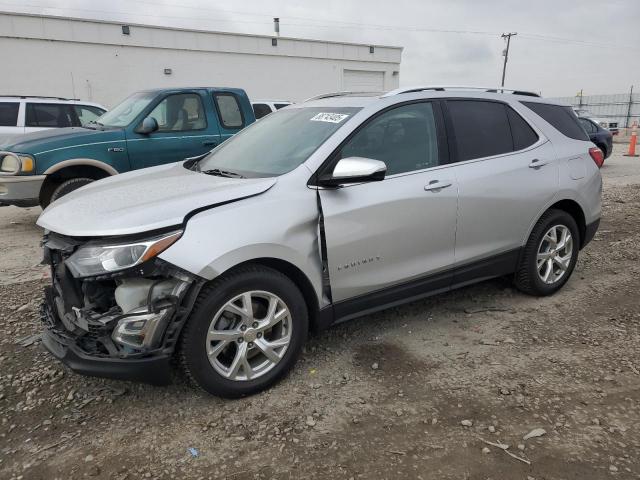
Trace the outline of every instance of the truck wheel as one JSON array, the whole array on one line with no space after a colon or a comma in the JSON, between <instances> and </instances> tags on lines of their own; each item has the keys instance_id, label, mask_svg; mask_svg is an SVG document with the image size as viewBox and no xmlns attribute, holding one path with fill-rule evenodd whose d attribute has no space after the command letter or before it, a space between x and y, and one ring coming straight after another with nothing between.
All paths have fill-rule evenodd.
<instances>
[{"instance_id":1,"label":"truck wheel","mask_svg":"<svg viewBox=\"0 0 640 480\"><path fill-rule=\"evenodd\" d=\"M84 177L79 178L72 178L64 181L55 187L46 205L45 204L41 205L43 209L49 204L60 198L65 195L77 189L96 180Z\"/></svg>"},{"instance_id":2,"label":"truck wheel","mask_svg":"<svg viewBox=\"0 0 640 480\"><path fill-rule=\"evenodd\" d=\"M286 375L299 356L308 333L308 314L304 298L300 291L290 279L276 270L260 266L247 266L224 275L204 288L198 298L182 334L179 349L180 360L187 376L206 392L226 398L236 398L258 392L272 385Z\"/></svg>"},{"instance_id":3,"label":"truck wheel","mask_svg":"<svg viewBox=\"0 0 640 480\"><path fill-rule=\"evenodd\" d=\"M567 282L573 271L577 261L580 242L580 235L575 221L571 215L564 211L552 209L544 213L532 231L523 252L515 278L515 284L519 290L530 295L541 296L551 295L557 291Z\"/></svg>"}]
</instances>

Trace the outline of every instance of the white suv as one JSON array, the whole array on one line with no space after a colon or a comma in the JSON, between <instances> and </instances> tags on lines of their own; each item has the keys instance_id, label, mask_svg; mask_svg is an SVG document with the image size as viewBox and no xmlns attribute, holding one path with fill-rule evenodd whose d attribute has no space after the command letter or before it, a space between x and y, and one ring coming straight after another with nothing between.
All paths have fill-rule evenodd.
<instances>
[{"instance_id":1,"label":"white suv","mask_svg":"<svg viewBox=\"0 0 640 480\"><path fill-rule=\"evenodd\" d=\"M262 100L252 101L252 105L256 119L257 120L269 114L292 104L290 101L286 101Z\"/></svg>"},{"instance_id":2,"label":"white suv","mask_svg":"<svg viewBox=\"0 0 640 480\"><path fill-rule=\"evenodd\" d=\"M106 108L96 103L86 102L75 99L68 99L56 97L16 96L0 96L0 140L7 137L24 134L46 129L79 126L84 126L93 121L106 112Z\"/></svg>"}]
</instances>

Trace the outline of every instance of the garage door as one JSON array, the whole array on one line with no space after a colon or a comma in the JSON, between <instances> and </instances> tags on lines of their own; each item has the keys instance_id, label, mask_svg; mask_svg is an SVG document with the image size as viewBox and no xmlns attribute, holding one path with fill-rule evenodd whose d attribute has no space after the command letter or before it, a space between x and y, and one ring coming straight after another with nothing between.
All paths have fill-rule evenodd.
<instances>
[{"instance_id":1,"label":"garage door","mask_svg":"<svg viewBox=\"0 0 640 480\"><path fill-rule=\"evenodd\" d=\"M343 83L343 88L346 91L361 92L380 92L384 91L384 72L378 71L344 70Z\"/></svg>"}]
</instances>

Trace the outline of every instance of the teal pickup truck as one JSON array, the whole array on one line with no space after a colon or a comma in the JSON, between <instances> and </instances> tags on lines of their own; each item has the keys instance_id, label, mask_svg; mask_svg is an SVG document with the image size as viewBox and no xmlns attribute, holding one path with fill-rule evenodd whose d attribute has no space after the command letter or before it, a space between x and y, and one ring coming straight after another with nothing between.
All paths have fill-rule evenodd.
<instances>
[{"instance_id":1,"label":"teal pickup truck","mask_svg":"<svg viewBox=\"0 0 640 480\"><path fill-rule=\"evenodd\" d=\"M54 200L90 182L122 172L173 162L205 153L255 120L254 113L246 93L239 88L183 88L148 90L135 93L91 124L84 127L74 127L43 131L3 140L0 144L0 206L13 205L25 207L40 205L44 208Z\"/></svg>"}]
</instances>

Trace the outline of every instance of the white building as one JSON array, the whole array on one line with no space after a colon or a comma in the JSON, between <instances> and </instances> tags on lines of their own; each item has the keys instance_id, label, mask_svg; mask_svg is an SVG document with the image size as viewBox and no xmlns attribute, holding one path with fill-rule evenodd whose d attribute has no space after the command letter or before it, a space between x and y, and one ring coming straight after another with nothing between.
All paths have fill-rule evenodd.
<instances>
[{"instance_id":1,"label":"white building","mask_svg":"<svg viewBox=\"0 0 640 480\"><path fill-rule=\"evenodd\" d=\"M0 53L4 73L0 78L0 95L35 95L68 97L99 102L110 108L134 91L150 88L181 86L224 86L244 88L252 99L273 98L296 101L321 93L344 90L353 91L382 91L398 88L402 47L396 47L333 42L282 37L214 32L69 18L11 13L0 13Z\"/></svg>"}]
</instances>

